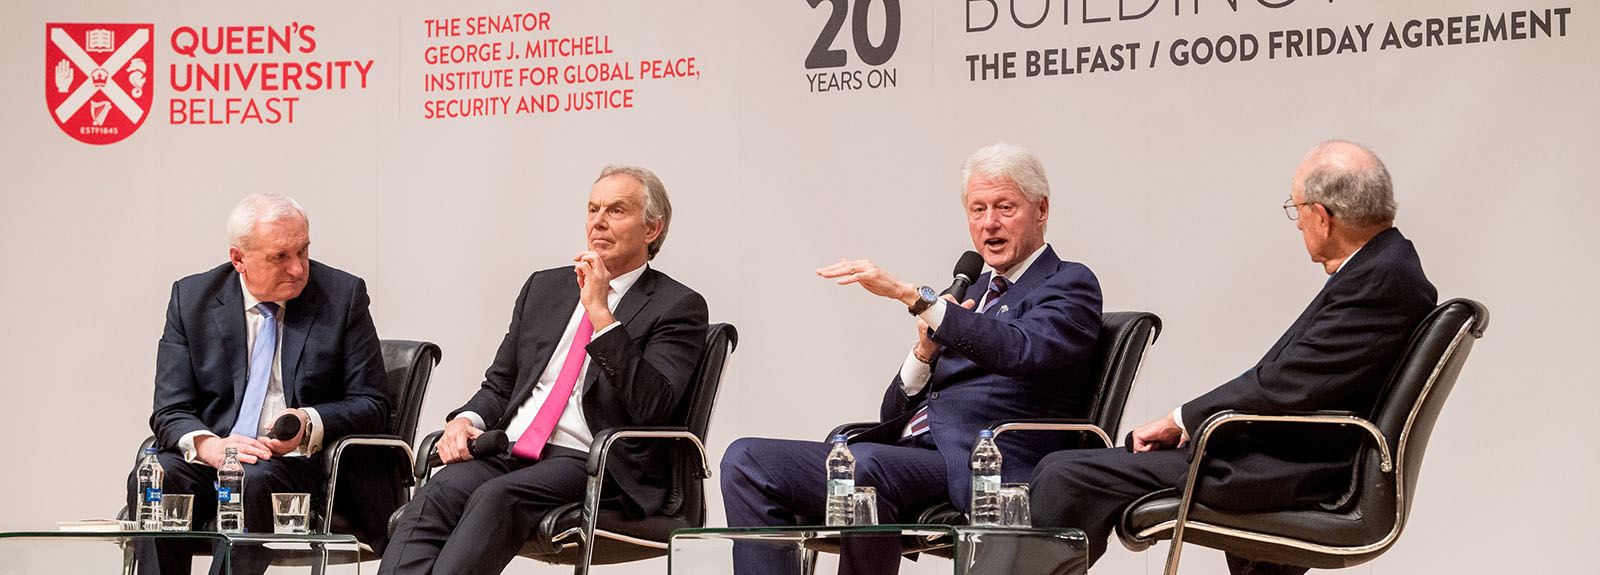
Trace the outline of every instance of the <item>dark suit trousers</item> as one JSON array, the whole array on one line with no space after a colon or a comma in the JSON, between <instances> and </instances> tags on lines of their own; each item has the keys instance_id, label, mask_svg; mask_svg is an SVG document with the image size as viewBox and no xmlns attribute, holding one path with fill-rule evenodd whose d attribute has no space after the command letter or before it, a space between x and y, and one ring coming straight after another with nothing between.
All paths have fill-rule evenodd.
<instances>
[{"instance_id":1,"label":"dark suit trousers","mask_svg":"<svg viewBox=\"0 0 1600 575\"><path fill-rule=\"evenodd\" d=\"M722 488L728 526L795 526L802 518L819 525L825 516L826 462L832 443L745 437L734 442L724 455L721 466ZM855 460L855 485L876 487L879 524L889 524L916 519L911 514L949 499L944 460L924 435L900 445L858 443L850 447ZM841 574L893 575L900 567L900 540L899 536L846 541L841 550ZM792 552L767 545L734 545L735 572L743 575L800 573L800 557Z\"/></svg>"},{"instance_id":2,"label":"dark suit trousers","mask_svg":"<svg viewBox=\"0 0 1600 575\"><path fill-rule=\"evenodd\" d=\"M272 533L274 529L271 502L272 493L311 493L314 508L321 508L326 482L320 459L313 457L275 457L245 466L245 528L249 533ZM191 515L191 528L197 530L210 528L217 512L216 469L203 464L185 462L180 452L164 451L157 454L164 471L163 493L194 494ZM141 542L136 548L140 574L173 573L189 573L193 553L209 551L180 541L164 541L157 543ZM235 550L232 561L233 573L246 575L265 572L270 562L270 554L260 547L242 547ZM137 466L128 478L128 500L130 517L137 517ZM213 561L211 573L221 573L220 562Z\"/></svg>"},{"instance_id":3,"label":"dark suit trousers","mask_svg":"<svg viewBox=\"0 0 1600 575\"><path fill-rule=\"evenodd\" d=\"M426 483L402 514L384 556L378 573L416 575L432 573L456 575L501 573L535 531L539 520L553 508L583 499L587 477L585 452L547 444L538 461L523 459L508 454L446 465ZM608 479L605 491L618 491Z\"/></svg>"},{"instance_id":4,"label":"dark suit trousers","mask_svg":"<svg viewBox=\"0 0 1600 575\"><path fill-rule=\"evenodd\" d=\"M1122 448L1061 451L1050 454L1036 467L1032 482L1031 508L1033 524L1040 527L1072 527L1084 530L1089 547L1090 566L1106 551L1108 539L1126 506L1148 493L1169 488L1181 488L1187 477L1189 448L1138 453L1131 453ZM1229 554L1227 558L1231 573L1238 575L1299 574L1306 572L1306 568L1254 562Z\"/></svg>"}]
</instances>

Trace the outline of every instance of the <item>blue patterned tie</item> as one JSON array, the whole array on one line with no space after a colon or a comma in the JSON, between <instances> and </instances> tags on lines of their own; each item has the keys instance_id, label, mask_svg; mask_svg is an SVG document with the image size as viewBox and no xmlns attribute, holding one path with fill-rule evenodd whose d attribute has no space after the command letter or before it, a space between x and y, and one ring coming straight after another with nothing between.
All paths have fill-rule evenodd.
<instances>
[{"instance_id":1,"label":"blue patterned tie","mask_svg":"<svg viewBox=\"0 0 1600 575\"><path fill-rule=\"evenodd\" d=\"M1002 296L1009 288L1010 282L1003 276L996 276L992 279L990 288L985 295L984 306L980 313L988 314L991 309L994 309L994 302Z\"/></svg>"},{"instance_id":2,"label":"blue patterned tie","mask_svg":"<svg viewBox=\"0 0 1600 575\"><path fill-rule=\"evenodd\" d=\"M257 333L252 354L250 359L249 378L237 420L230 433L255 438L258 432L261 414L272 371L277 345L278 331L276 319L278 304L271 302L261 302L255 307L263 315L263 322Z\"/></svg>"}]
</instances>

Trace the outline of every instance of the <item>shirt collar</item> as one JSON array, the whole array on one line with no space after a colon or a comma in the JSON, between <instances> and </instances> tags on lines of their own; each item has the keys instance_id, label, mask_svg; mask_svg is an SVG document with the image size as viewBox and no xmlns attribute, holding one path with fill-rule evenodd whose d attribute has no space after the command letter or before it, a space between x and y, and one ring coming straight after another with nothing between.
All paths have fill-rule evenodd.
<instances>
[{"instance_id":1,"label":"shirt collar","mask_svg":"<svg viewBox=\"0 0 1600 575\"><path fill-rule=\"evenodd\" d=\"M628 290L634 285L649 267L648 262L633 270L613 278L609 283L612 290L619 296L625 295Z\"/></svg>"},{"instance_id":2,"label":"shirt collar","mask_svg":"<svg viewBox=\"0 0 1600 575\"><path fill-rule=\"evenodd\" d=\"M1341 271L1355 256L1364 247L1365 243L1354 252L1353 252L1348 256L1341 262L1339 267L1333 272L1335 274ZM1330 278L1333 275L1333 274L1330 274Z\"/></svg>"},{"instance_id":3,"label":"shirt collar","mask_svg":"<svg viewBox=\"0 0 1600 575\"><path fill-rule=\"evenodd\" d=\"M257 306L261 301L253 295L245 284L242 274L239 277L241 290L243 294L244 304L244 309L248 312ZM279 307L279 311L286 309L286 302L275 302Z\"/></svg>"},{"instance_id":4,"label":"shirt collar","mask_svg":"<svg viewBox=\"0 0 1600 575\"><path fill-rule=\"evenodd\" d=\"M1037 249L1022 262L1012 268L1008 273L1002 275L1014 286L1050 244L1046 243ZM991 274L991 280L996 270L991 266L984 264L984 272Z\"/></svg>"}]
</instances>

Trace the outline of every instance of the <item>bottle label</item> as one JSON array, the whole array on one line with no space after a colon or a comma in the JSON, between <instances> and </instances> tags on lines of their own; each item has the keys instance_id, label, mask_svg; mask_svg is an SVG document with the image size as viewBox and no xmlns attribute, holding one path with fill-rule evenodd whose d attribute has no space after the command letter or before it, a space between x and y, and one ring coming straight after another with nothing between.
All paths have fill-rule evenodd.
<instances>
[{"instance_id":1,"label":"bottle label","mask_svg":"<svg viewBox=\"0 0 1600 575\"><path fill-rule=\"evenodd\" d=\"M232 502L231 488L226 487L220 487L217 489L218 501L222 503L227 503Z\"/></svg>"},{"instance_id":2,"label":"bottle label","mask_svg":"<svg viewBox=\"0 0 1600 575\"><path fill-rule=\"evenodd\" d=\"M974 493L993 493L999 491L1001 482L999 476L980 476L976 475L972 477L972 485Z\"/></svg>"},{"instance_id":3,"label":"bottle label","mask_svg":"<svg viewBox=\"0 0 1600 575\"><path fill-rule=\"evenodd\" d=\"M158 488L147 488L145 491L144 502L159 502L162 497L162 489Z\"/></svg>"},{"instance_id":4,"label":"bottle label","mask_svg":"<svg viewBox=\"0 0 1600 575\"><path fill-rule=\"evenodd\" d=\"M829 496L843 496L847 497L851 495L854 490L854 486L853 481L841 479L832 479L827 482Z\"/></svg>"}]
</instances>

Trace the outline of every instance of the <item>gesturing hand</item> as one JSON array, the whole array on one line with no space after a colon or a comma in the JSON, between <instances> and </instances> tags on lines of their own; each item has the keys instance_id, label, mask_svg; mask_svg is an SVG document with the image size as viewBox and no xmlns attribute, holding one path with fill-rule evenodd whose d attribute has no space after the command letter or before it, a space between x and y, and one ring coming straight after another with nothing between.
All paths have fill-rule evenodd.
<instances>
[{"instance_id":1,"label":"gesturing hand","mask_svg":"<svg viewBox=\"0 0 1600 575\"><path fill-rule=\"evenodd\" d=\"M900 301L908 306L914 303L918 296L916 287L909 283L901 281L890 273L878 267L868 260L852 260L840 259L837 263L815 270L819 276L835 280L838 285L856 283L876 295Z\"/></svg>"}]
</instances>

